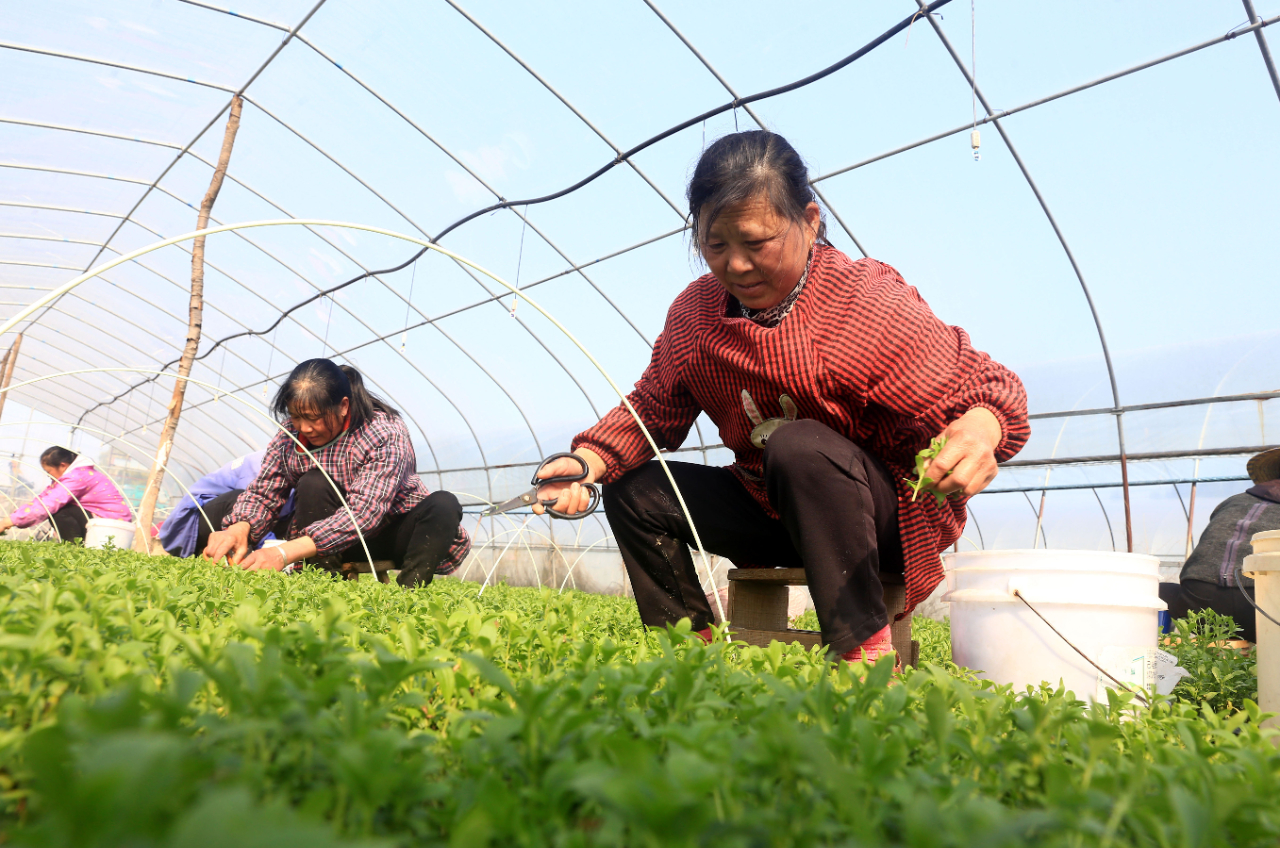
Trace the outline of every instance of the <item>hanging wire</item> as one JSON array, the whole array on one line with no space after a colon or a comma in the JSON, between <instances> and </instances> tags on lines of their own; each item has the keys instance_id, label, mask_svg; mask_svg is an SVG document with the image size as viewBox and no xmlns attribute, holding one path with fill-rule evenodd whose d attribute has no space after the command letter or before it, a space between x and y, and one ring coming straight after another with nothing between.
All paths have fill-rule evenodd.
<instances>
[{"instance_id":1,"label":"hanging wire","mask_svg":"<svg viewBox=\"0 0 1280 848\"><path fill-rule=\"evenodd\" d=\"M971 67L970 71L971 83L971 103L973 115L973 128L977 129L976 69L976 0L971 0Z\"/></svg>"},{"instance_id":2,"label":"hanging wire","mask_svg":"<svg viewBox=\"0 0 1280 848\"><path fill-rule=\"evenodd\" d=\"M217 384L218 392L215 392L213 399L215 403L220 402L220 395L222 390L223 374L225 367L228 348L223 348L223 356L218 373Z\"/></svg>"},{"instance_id":3,"label":"hanging wire","mask_svg":"<svg viewBox=\"0 0 1280 848\"><path fill-rule=\"evenodd\" d=\"M976 91L976 0L971 0L971 66L970 70L971 88L971 103L973 118L971 133L971 145L975 162L980 161L980 132L978 128L977 102Z\"/></svg>"},{"instance_id":4,"label":"hanging wire","mask_svg":"<svg viewBox=\"0 0 1280 848\"><path fill-rule=\"evenodd\" d=\"M329 332L332 324L334 303L334 298L331 294L327 296L329 304L329 310L325 326L325 332L322 344L321 356L323 356L329 347L328 342Z\"/></svg>"},{"instance_id":5,"label":"hanging wire","mask_svg":"<svg viewBox=\"0 0 1280 848\"><path fill-rule=\"evenodd\" d=\"M407 299L406 300L406 311L404 321L406 328L409 324L411 315L412 299L416 277L417 260L412 263L411 272L411 281ZM407 343L407 336L408 330L406 329L402 334L400 349L400 354L405 354Z\"/></svg>"},{"instance_id":6,"label":"hanging wire","mask_svg":"<svg viewBox=\"0 0 1280 848\"><path fill-rule=\"evenodd\" d=\"M263 384L263 398L265 402L268 395L268 388L272 371L273 360L276 349L276 343L278 339L278 333L279 325L278 322L272 332L272 337L269 350L269 359Z\"/></svg>"},{"instance_id":7,"label":"hanging wire","mask_svg":"<svg viewBox=\"0 0 1280 848\"><path fill-rule=\"evenodd\" d=\"M522 261L523 247L525 235L528 227L528 206L526 205L524 213L522 217L523 223L519 244L517 266L515 276L514 287L518 290L519 284ZM519 295L513 295L512 305L509 313L513 319L516 315L516 310L519 300Z\"/></svg>"},{"instance_id":8,"label":"hanging wire","mask_svg":"<svg viewBox=\"0 0 1280 848\"><path fill-rule=\"evenodd\" d=\"M131 392L127 402L124 418L122 422L120 436L123 437L128 429L132 406L132 399L133 395Z\"/></svg>"},{"instance_id":9,"label":"hanging wire","mask_svg":"<svg viewBox=\"0 0 1280 848\"><path fill-rule=\"evenodd\" d=\"M1243 576L1242 563L1238 560L1235 565L1234 578L1237 586L1247 602L1254 608L1256 612L1264 617L1274 624L1280 627L1280 622L1257 604L1254 598L1246 589L1243 585Z\"/></svg>"}]
</instances>

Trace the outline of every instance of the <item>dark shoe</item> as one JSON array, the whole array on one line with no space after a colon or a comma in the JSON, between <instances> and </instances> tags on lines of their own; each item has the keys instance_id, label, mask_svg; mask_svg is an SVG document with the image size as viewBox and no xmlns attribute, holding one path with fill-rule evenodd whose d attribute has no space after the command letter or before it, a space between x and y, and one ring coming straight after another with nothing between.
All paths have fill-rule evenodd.
<instances>
[{"instance_id":1,"label":"dark shoe","mask_svg":"<svg viewBox=\"0 0 1280 848\"><path fill-rule=\"evenodd\" d=\"M432 564L402 568L397 577L397 583L404 588L413 588L419 585L429 585L435 575L435 568Z\"/></svg>"}]
</instances>

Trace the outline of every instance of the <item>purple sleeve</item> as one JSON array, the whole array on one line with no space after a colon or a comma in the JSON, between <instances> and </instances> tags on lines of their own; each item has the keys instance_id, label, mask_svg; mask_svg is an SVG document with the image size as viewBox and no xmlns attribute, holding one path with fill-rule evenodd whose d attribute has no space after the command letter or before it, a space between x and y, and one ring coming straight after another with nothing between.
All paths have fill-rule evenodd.
<instances>
[{"instance_id":1,"label":"purple sleeve","mask_svg":"<svg viewBox=\"0 0 1280 848\"><path fill-rule=\"evenodd\" d=\"M286 466L287 451L292 449L293 442L285 433L279 432L269 445L263 458L261 468L252 482L238 498L230 513L223 520L223 530L242 520L250 525L249 540L255 543L265 536L278 515L296 481L289 477Z\"/></svg>"},{"instance_id":2,"label":"purple sleeve","mask_svg":"<svg viewBox=\"0 0 1280 848\"><path fill-rule=\"evenodd\" d=\"M72 503L83 493L87 479L87 468L75 468L66 473L60 480L55 481L26 505L11 514L10 519L16 527L29 527L49 518L54 513Z\"/></svg>"}]
</instances>

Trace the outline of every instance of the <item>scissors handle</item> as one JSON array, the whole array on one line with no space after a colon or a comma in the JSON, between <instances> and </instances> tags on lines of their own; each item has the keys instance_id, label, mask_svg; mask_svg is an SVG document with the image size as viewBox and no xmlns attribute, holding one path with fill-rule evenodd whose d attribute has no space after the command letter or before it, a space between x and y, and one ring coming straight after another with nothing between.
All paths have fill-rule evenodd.
<instances>
[{"instance_id":1,"label":"scissors handle","mask_svg":"<svg viewBox=\"0 0 1280 848\"><path fill-rule=\"evenodd\" d=\"M548 456L540 463L531 480L531 484L537 489L546 484L581 482L589 476L590 470L586 461L579 455L567 452L560 452ZM554 517L567 520L578 520L594 512L598 506L601 498L599 490L594 484L584 482L583 487L589 492L590 502L586 510L573 514L567 514L550 507L556 501L541 501L547 513ZM571 458L580 464L582 470L576 474L555 475L547 478L539 478L538 475L545 466L561 458Z\"/></svg>"},{"instance_id":2,"label":"scissors handle","mask_svg":"<svg viewBox=\"0 0 1280 848\"><path fill-rule=\"evenodd\" d=\"M589 467L583 458L573 453L561 452L548 456L540 463L531 480L531 485L538 486L555 483L578 482L586 479L589 473ZM570 458L577 461L581 467L581 471L577 474L557 475L543 479L538 476L547 465L562 458Z\"/></svg>"}]
</instances>

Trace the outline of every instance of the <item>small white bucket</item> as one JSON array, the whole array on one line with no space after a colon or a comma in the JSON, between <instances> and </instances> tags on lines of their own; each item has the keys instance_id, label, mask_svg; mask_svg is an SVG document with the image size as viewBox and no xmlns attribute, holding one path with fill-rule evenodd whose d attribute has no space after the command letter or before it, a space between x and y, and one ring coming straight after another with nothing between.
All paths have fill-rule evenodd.
<instances>
[{"instance_id":1,"label":"small white bucket","mask_svg":"<svg viewBox=\"0 0 1280 848\"><path fill-rule=\"evenodd\" d=\"M131 549L136 528L133 523L119 520L100 518L92 518L87 521L84 543L84 547L99 549L106 547L108 540L118 549Z\"/></svg>"},{"instance_id":2,"label":"small white bucket","mask_svg":"<svg viewBox=\"0 0 1280 848\"><path fill-rule=\"evenodd\" d=\"M952 660L995 682L1012 684L1017 691L1046 682L1056 686L1060 681L1080 699L1096 698L1100 672L1064 641L1063 636L1099 665L1107 666L1108 648L1153 649L1157 647L1157 614L1167 606L1159 597L1159 560L1152 556L1094 551L1009 550L956 553L944 555L949 590L942 600L951 603ZM1058 635L1014 594L1015 590L1063 635Z\"/></svg>"}]
</instances>

